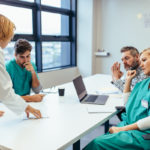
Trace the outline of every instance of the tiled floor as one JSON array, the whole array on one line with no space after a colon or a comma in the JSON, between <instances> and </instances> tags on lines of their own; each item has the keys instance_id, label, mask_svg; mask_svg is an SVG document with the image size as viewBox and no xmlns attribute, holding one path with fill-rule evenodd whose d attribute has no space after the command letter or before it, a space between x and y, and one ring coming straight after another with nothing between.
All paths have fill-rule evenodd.
<instances>
[{"instance_id":1,"label":"tiled floor","mask_svg":"<svg viewBox=\"0 0 150 150\"><path fill-rule=\"evenodd\" d=\"M81 141L81 147L80 145L81 149L82 150L82 148L83 148L92 140L98 136L102 135L103 133L104 135L104 126L101 126L97 128L82 138L81 137L80 143ZM120 122L118 118L116 117L118 116L114 116L114 117L110 119L110 125L115 125L119 123ZM72 150L72 146L71 146L66 149L67 150Z\"/></svg>"}]
</instances>

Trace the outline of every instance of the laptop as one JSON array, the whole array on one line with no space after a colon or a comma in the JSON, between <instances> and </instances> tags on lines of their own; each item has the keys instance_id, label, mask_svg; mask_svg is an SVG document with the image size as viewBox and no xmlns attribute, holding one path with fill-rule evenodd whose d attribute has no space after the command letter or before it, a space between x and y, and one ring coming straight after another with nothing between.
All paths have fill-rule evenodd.
<instances>
[{"instance_id":1,"label":"laptop","mask_svg":"<svg viewBox=\"0 0 150 150\"><path fill-rule=\"evenodd\" d=\"M73 80L73 84L74 84L77 94L81 103L95 104L100 105L105 105L106 102L109 96L107 95L91 95L87 94L87 93L84 83L82 79L82 76L81 75L79 76Z\"/></svg>"}]
</instances>

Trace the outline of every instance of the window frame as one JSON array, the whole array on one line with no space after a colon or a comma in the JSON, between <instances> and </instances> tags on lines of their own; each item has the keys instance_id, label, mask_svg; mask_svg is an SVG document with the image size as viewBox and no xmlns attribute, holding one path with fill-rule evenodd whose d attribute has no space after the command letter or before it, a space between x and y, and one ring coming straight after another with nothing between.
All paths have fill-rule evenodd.
<instances>
[{"instance_id":1,"label":"window frame","mask_svg":"<svg viewBox=\"0 0 150 150\"><path fill-rule=\"evenodd\" d=\"M15 34L15 35L12 41L15 41L21 38L27 39L29 41L34 41L35 43L35 57L37 69L38 72L42 72L50 70L59 69L65 68L72 67L76 66L77 58L76 52L77 44L77 0L70 0L70 9L67 9L50 6L43 5L41 4L41 0L34 0L34 4L33 2L29 2L16 0L0 0L0 4L8 5L13 6L19 7L32 9L32 17L33 25L32 23L33 29L33 34ZM51 68L43 69L42 58L42 42L70 42L70 55L71 61L69 66L63 66ZM61 15L65 15L69 17L69 34L68 36L54 35L41 35L41 11L42 11L59 14Z\"/></svg>"}]
</instances>

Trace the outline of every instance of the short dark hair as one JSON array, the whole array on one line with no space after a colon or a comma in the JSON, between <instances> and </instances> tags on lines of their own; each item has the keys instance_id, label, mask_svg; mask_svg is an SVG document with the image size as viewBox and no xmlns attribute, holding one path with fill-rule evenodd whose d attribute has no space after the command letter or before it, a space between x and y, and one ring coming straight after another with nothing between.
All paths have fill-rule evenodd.
<instances>
[{"instance_id":1,"label":"short dark hair","mask_svg":"<svg viewBox=\"0 0 150 150\"><path fill-rule=\"evenodd\" d=\"M139 52L135 47L131 46L126 46L121 49L121 53L128 51L130 51L130 54L134 57L138 54L139 56Z\"/></svg>"},{"instance_id":2,"label":"short dark hair","mask_svg":"<svg viewBox=\"0 0 150 150\"><path fill-rule=\"evenodd\" d=\"M18 39L15 44L14 48L15 50L15 54L22 54L26 52L26 51L30 51L31 53L32 48L31 44L25 39Z\"/></svg>"}]
</instances>

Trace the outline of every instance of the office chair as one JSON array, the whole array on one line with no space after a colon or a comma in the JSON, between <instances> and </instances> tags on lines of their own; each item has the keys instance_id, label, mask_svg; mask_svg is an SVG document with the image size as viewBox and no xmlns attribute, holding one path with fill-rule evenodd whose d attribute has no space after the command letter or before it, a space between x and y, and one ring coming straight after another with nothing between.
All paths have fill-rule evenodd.
<instances>
[{"instance_id":1,"label":"office chair","mask_svg":"<svg viewBox=\"0 0 150 150\"><path fill-rule=\"evenodd\" d=\"M117 117L118 117L120 121L122 121L121 114L124 112L126 112L125 107L126 106L116 106L117 111L118 109Z\"/></svg>"},{"instance_id":2,"label":"office chair","mask_svg":"<svg viewBox=\"0 0 150 150\"><path fill-rule=\"evenodd\" d=\"M150 134L146 134L146 135L141 136L146 140L150 140Z\"/></svg>"}]
</instances>

